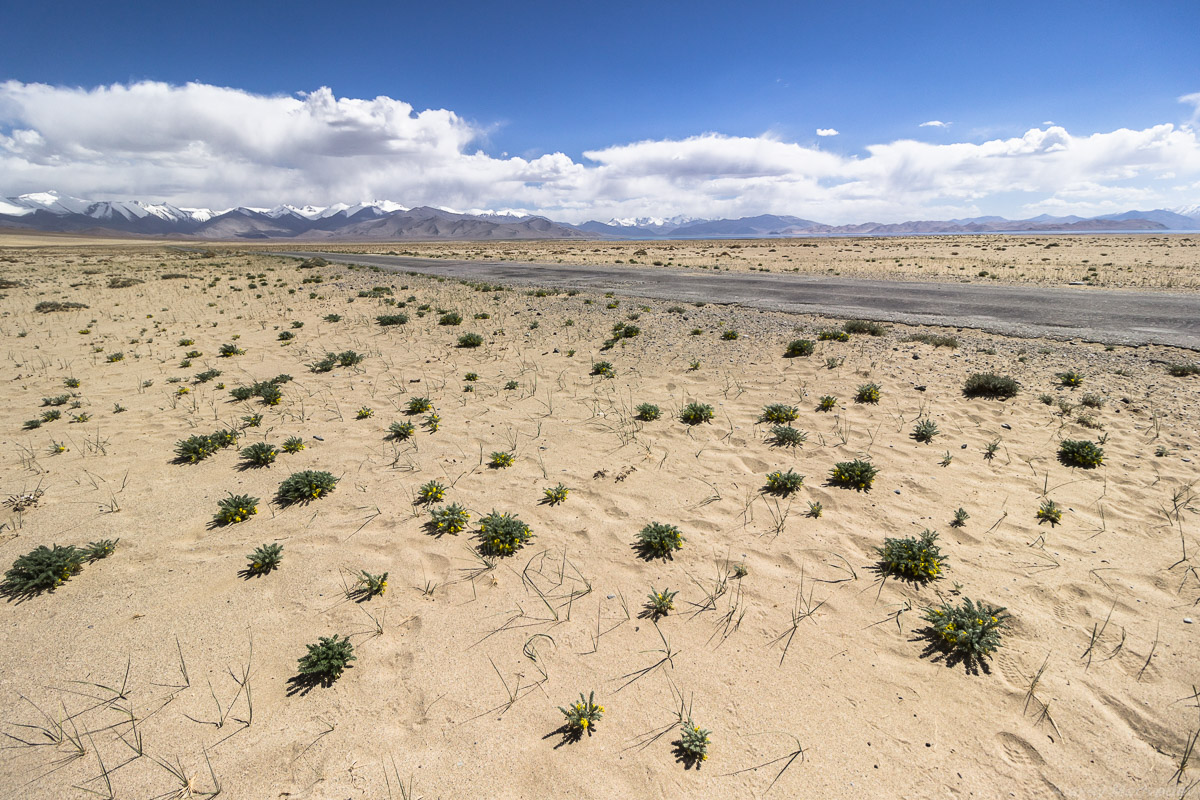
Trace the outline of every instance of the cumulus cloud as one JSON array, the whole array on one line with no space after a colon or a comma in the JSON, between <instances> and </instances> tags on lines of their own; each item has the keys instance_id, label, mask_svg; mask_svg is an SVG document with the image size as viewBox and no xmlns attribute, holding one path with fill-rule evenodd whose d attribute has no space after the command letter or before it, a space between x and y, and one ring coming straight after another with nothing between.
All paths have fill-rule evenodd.
<instances>
[{"instance_id":1,"label":"cumulus cloud","mask_svg":"<svg viewBox=\"0 0 1200 800\"><path fill-rule=\"evenodd\" d=\"M1076 136L1059 126L1046 125L1006 139L938 144L906 140L873 144L860 154L840 154L770 136L740 137L711 132L679 139L619 143L586 152L578 160L558 151L534 158L491 155L480 149L486 130L447 109L418 110L397 98L342 98L326 87L293 96L268 96L198 83L179 86L149 82L81 89L9 81L0 83L0 196L50 189L94 199L134 199L218 208L234 205L314 204L384 198L410 205L531 210L561 220L679 214L712 217L784 212L834 223L948 217L992 213L1020 216L1025 209L1107 207L1128 202L1143 207L1188 205L1198 200L1189 187L1200 178L1200 129L1164 123L1141 130L1122 129ZM1161 179L1169 173L1177 177L1169 187Z\"/></svg>"},{"instance_id":2,"label":"cumulus cloud","mask_svg":"<svg viewBox=\"0 0 1200 800\"><path fill-rule=\"evenodd\" d=\"M948 127L951 123L938 120L930 120L919 124L919 127L930 127L943 128Z\"/></svg>"},{"instance_id":3,"label":"cumulus cloud","mask_svg":"<svg viewBox=\"0 0 1200 800\"><path fill-rule=\"evenodd\" d=\"M816 131L816 135L820 137L828 137L835 136L839 135L839 131L835 129L831 128L817 128Z\"/></svg>"}]
</instances>

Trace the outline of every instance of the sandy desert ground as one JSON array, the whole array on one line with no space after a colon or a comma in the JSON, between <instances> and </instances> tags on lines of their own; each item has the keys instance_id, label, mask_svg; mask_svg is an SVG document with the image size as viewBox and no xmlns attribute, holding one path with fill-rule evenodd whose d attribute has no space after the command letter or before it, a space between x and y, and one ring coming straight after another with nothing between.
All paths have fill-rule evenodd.
<instances>
[{"instance_id":1,"label":"sandy desert ground","mask_svg":"<svg viewBox=\"0 0 1200 800\"><path fill-rule=\"evenodd\" d=\"M819 341L846 320L566 293L528 292L335 266L317 267L218 245L212 258L152 245L0 248L0 332L9 364L3 392L0 568L39 547L120 539L114 550L49 592L4 602L0 663L0 795L34 798L97 797L363 798L550 797L1183 797L1200 778L1191 754L1200 732L1196 671L1200 591L1199 480L1200 375L1173 377L1167 367L1198 362L1196 352L1003 338L965 330L889 326L880 334ZM677 243L673 259L802 268L923 277L998 271L1052 284L1099 266L1098 284L1191 290L1200 277L1187 237L984 237L935 242L959 253L934 258L925 239L815 243ZM984 660L959 660L922 617L926 609L969 599L1008 609L1000 648ZM386 250L539 258L664 259L652 244L482 246L402 244ZM936 530L945 568L926 583L881 575L879 546ZM348 635L357 660L329 687L294 682L308 643ZM534 537L511 556L481 554L478 522L492 510L519 515ZM462 533L438 535L416 491L433 480L472 515ZM283 480L302 470L329 471L337 488L310 502L285 505L275 496ZM606 713L578 742L564 737L561 707L592 691ZM672 558L644 558L633 543L652 522L677 525L686 540ZM963 397L964 379L988 371L1019 380L1020 394L1005 401ZM233 429L237 443L195 463L177 463L178 441ZM778 446L760 417L770 403L796 407L797 447ZM707 761L693 765L679 759L680 715L711 732ZM833 465L861 458L879 470L869 492L831 485ZM1105 458L1094 470L1067 466L1056 457L1064 439L1099 443ZM258 497L257 514L232 525L213 524L219 501L233 493ZM299 436L305 449L253 468L238 451ZM246 578L247 555L262 544L282 544L282 564L270 574ZM286 374L277 406L230 392ZM793 495L765 493L768 473L793 470L805 479ZM367 599L351 592L360 573L388 574L387 593ZM426 396L441 419L435 432L405 408ZM646 613L651 590L678 592L667 616ZM688 426L678 415L691 402L712 406L712 421ZM360 364L312 370L327 352L365 355ZM816 341L812 356L782 357L795 339ZM1062 507L1061 524L1038 523L1047 499ZM562 483L571 491L562 504L543 503L544 490ZM927 444L911 435L923 419L939 428ZM639 331L603 350L618 322ZM879 385L878 403L854 401L867 383ZM659 420L636 419L640 403L659 405ZM409 439L388 438L393 422L414 425ZM489 468L491 453L511 453L511 467ZM43 313L34 306L57 302L87 306ZM482 337L477 349L456 346L468 332ZM381 326L377 317L402 314L407 323Z\"/></svg>"},{"instance_id":2,"label":"sandy desert ground","mask_svg":"<svg viewBox=\"0 0 1200 800\"><path fill-rule=\"evenodd\" d=\"M497 259L554 263L603 264L616 263L729 271L761 271L926 281L985 282L1055 286L1074 284L1159 291L1196 291L1200 286L1200 234L1150 235L1000 235L763 239L751 240L636 242L440 242L352 245L305 244L304 249L401 254L462 259Z\"/></svg>"}]
</instances>

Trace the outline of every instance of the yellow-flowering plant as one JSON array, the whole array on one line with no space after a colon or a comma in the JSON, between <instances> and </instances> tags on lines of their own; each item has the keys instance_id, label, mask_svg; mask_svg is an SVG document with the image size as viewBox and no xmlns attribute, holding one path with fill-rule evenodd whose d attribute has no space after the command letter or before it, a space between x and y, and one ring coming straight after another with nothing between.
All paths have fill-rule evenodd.
<instances>
[{"instance_id":1,"label":"yellow-flowering plant","mask_svg":"<svg viewBox=\"0 0 1200 800\"><path fill-rule=\"evenodd\" d=\"M214 519L215 523L221 525L235 524L246 520L257 513L257 506L259 498L246 495L231 495L218 501L218 511Z\"/></svg>"},{"instance_id":2,"label":"yellow-flowering plant","mask_svg":"<svg viewBox=\"0 0 1200 800\"><path fill-rule=\"evenodd\" d=\"M594 703L594 691L591 691L586 699L581 692L579 701L568 706L559 708L566 718L565 727L567 738L580 739L585 732L589 736L594 732L596 725L603 717L605 710L603 706Z\"/></svg>"}]
</instances>

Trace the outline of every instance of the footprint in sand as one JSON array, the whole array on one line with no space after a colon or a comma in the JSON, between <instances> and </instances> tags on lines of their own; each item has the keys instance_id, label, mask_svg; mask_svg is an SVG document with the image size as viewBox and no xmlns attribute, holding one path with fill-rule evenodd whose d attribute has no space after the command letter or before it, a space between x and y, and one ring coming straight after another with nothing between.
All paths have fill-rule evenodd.
<instances>
[{"instance_id":1,"label":"footprint in sand","mask_svg":"<svg viewBox=\"0 0 1200 800\"><path fill-rule=\"evenodd\" d=\"M997 739L1002 759L1010 765L1017 766L1041 765L1045 763L1043 758L1033 745L1024 739L1014 734L1007 732L1002 732L997 735Z\"/></svg>"},{"instance_id":2,"label":"footprint in sand","mask_svg":"<svg viewBox=\"0 0 1200 800\"><path fill-rule=\"evenodd\" d=\"M1020 688L1027 687L1032 676L1022 669L1020 664L1016 657L1008 653L1002 652L996 656L995 661L1001 673L1008 682L1015 687Z\"/></svg>"}]
</instances>

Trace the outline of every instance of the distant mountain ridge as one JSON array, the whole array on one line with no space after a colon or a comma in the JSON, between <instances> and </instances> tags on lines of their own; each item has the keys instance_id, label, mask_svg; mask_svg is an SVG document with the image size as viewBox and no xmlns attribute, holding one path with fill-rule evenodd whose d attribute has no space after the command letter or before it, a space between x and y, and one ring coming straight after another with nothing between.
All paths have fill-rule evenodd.
<instances>
[{"instance_id":1,"label":"distant mountain ridge","mask_svg":"<svg viewBox=\"0 0 1200 800\"><path fill-rule=\"evenodd\" d=\"M700 219L686 216L613 219L572 225L525 213L505 210L464 213L424 206L412 208L387 200L300 207L282 204L269 208L240 207L218 211L136 201L92 201L47 191L0 199L0 227L66 233L76 232L216 240L287 239L306 241L340 241L462 239L664 239L753 238L838 235L875 235L1200 230L1200 204L1168 210L1131 211L1088 218L1044 215L1016 221L994 216L960 219L830 225L793 216L767 214L736 219Z\"/></svg>"}]
</instances>

